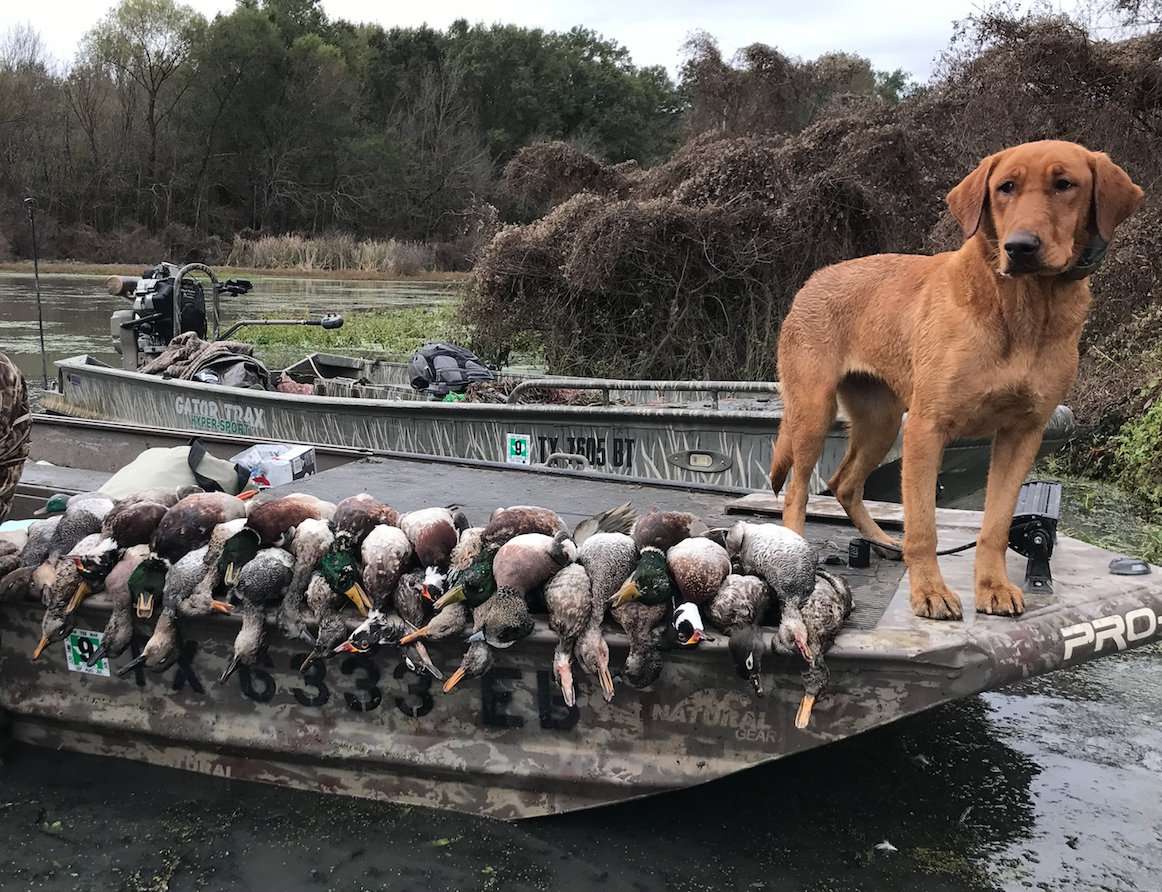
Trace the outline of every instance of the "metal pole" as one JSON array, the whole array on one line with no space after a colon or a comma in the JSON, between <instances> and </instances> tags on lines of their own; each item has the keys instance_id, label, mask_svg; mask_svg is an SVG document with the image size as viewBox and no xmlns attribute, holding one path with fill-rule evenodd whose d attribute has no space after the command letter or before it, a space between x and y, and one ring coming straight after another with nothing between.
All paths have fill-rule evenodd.
<instances>
[{"instance_id":1,"label":"metal pole","mask_svg":"<svg viewBox=\"0 0 1162 892\"><path fill-rule=\"evenodd\" d=\"M47 367L47 360L45 347L41 297L39 285L38 260L35 224L35 213L37 206L36 198L29 197L24 201L29 217L32 235L32 245L34 268L34 280L36 293L38 316L38 323L42 364L43 383L44 389L48 390Z\"/></svg>"}]
</instances>

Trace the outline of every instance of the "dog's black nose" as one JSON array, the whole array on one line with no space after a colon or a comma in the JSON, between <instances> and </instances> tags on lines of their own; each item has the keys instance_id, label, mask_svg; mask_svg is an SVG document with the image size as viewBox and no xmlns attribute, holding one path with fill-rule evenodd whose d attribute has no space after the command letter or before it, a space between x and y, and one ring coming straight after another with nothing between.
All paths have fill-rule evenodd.
<instances>
[{"instance_id":1,"label":"dog's black nose","mask_svg":"<svg viewBox=\"0 0 1162 892\"><path fill-rule=\"evenodd\" d=\"M1038 256L1041 246L1041 239L1034 233L1026 231L1021 231L1011 234L1006 240L1004 246L1010 262L1010 268L1016 271L1034 269L1039 266Z\"/></svg>"}]
</instances>

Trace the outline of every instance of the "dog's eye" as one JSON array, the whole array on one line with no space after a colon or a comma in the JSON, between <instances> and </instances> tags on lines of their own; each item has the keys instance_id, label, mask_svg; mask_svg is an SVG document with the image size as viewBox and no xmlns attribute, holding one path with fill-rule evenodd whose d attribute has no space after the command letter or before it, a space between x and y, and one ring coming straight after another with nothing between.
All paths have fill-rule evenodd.
<instances>
[{"instance_id":1,"label":"dog's eye","mask_svg":"<svg viewBox=\"0 0 1162 892\"><path fill-rule=\"evenodd\" d=\"M1072 182L1064 178L1060 178L1055 181L1054 186L1058 192L1063 192L1074 188L1075 184Z\"/></svg>"},{"instance_id":2,"label":"dog's eye","mask_svg":"<svg viewBox=\"0 0 1162 892\"><path fill-rule=\"evenodd\" d=\"M998 191L1006 195L1011 194L1016 191L1016 184L1012 181L1005 181L997 187Z\"/></svg>"}]
</instances>

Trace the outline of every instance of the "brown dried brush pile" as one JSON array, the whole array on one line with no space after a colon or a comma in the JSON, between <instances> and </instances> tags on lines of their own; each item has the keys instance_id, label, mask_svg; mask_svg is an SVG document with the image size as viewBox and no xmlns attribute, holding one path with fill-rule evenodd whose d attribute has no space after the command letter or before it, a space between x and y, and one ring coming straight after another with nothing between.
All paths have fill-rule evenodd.
<instances>
[{"instance_id":1,"label":"brown dried brush pile","mask_svg":"<svg viewBox=\"0 0 1162 892\"><path fill-rule=\"evenodd\" d=\"M505 227L485 250L475 268L465 311L476 332L474 350L500 362L518 342L540 341L551 372L656 378L773 378L778 328L795 292L816 268L848 258L881 251L922 252L955 249L962 236L945 209L944 196L980 159L1011 144L1042 138L1067 138L1107 152L1148 192L1143 208L1119 232L1104 267L1092 280L1096 303L1083 343L1082 377L1072 400L1082 421L1139 391L1151 369L1162 368L1157 339L1162 261L1162 152L1162 33L1115 43L1097 41L1065 18L987 14L971 22L947 56L937 82L896 106L865 98L837 97L800 133L772 135L703 134L691 140L666 164L648 171L615 171L562 144L546 144L520 153L512 163L507 183L521 199L555 206L533 225Z\"/></svg>"},{"instance_id":2,"label":"brown dried brush pile","mask_svg":"<svg viewBox=\"0 0 1162 892\"><path fill-rule=\"evenodd\" d=\"M940 192L928 195L935 147L893 125L885 108L859 106L791 138L703 136L692 141L664 165L629 179L616 193L578 192L531 225L507 227L496 236L475 267L464 313L477 330L472 346L477 353L502 362L520 339L532 332L543 346L547 366L556 373L657 378L773 378L778 326L796 289L814 269L850 256L919 246L908 232L920 217L930 227L939 213ZM530 161L522 152L512 163L524 168ZM556 157L570 150L558 144ZM528 200L545 196L543 188Z\"/></svg>"}]
</instances>

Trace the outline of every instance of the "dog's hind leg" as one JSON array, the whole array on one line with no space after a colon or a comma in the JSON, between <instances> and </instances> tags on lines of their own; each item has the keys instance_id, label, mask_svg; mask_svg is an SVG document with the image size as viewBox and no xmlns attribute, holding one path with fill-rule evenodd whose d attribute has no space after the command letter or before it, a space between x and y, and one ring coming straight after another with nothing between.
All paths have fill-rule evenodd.
<instances>
[{"instance_id":1,"label":"dog's hind leg","mask_svg":"<svg viewBox=\"0 0 1162 892\"><path fill-rule=\"evenodd\" d=\"M866 376L850 376L839 383L838 399L849 419L849 446L844 458L829 482L829 487L861 534L868 539L900 548L900 541L886 534L870 514L863 500L865 483L868 477L879 465L897 440L905 407L901 400L882 382ZM898 560L902 558L902 550L879 550L882 556Z\"/></svg>"},{"instance_id":2,"label":"dog's hind leg","mask_svg":"<svg viewBox=\"0 0 1162 892\"><path fill-rule=\"evenodd\" d=\"M828 433L836 417L837 405L834 389L817 386L814 391L799 390L793 403L788 400L782 424L789 425L793 435L789 446L792 457L793 472L784 498L783 511L783 525L802 536L805 532L806 512L810 483L815 468L822 453ZM776 443L776 457L779 453L779 447ZM785 436L781 430L779 440Z\"/></svg>"}]
</instances>

